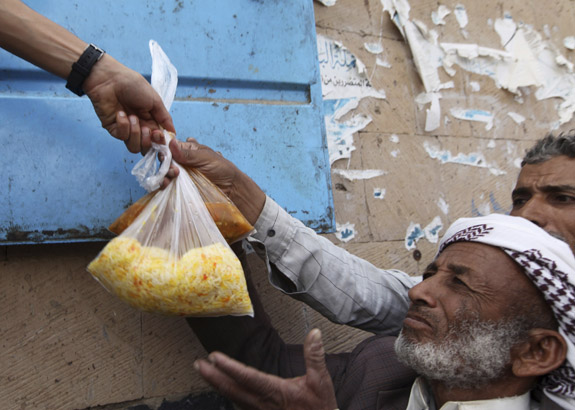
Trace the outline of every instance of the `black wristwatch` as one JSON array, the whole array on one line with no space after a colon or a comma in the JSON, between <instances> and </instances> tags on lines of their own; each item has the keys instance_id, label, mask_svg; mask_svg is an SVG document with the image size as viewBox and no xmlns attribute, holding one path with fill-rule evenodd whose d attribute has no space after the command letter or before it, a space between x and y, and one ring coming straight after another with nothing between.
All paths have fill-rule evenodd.
<instances>
[{"instance_id":1,"label":"black wristwatch","mask_svg":"<svg viewBox=\"0 0 575 410\"><path fill-rule=\"evenodd\" d=\"M72 65L72 69L67 79L66 88L78 95L81 96L85 94L82 88L83 83L90 73L91 70L94 65L106 52L93 44L90 44L77 61Z\"/></svg>"}]
</instances>

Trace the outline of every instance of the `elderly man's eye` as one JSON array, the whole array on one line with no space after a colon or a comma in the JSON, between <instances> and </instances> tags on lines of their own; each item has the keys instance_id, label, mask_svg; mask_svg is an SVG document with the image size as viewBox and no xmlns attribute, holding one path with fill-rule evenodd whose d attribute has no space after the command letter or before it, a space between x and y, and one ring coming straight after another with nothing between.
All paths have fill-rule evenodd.
<instances>
[{"instance_id":1,"label":"elderly man's eye","mask_svg":"<svg viewBox=\"0 0 575 410\"><path fill-rule=\"evenodd\" d=\"M528 200L527 198L521 197L516 197L512 198L512 205L514 208L523 206Z\"/></svg>"},{"instance_id":2,"label":"elderly man's eye","mask_svg":"<svg viewBox=\"0 0 575 410\"><path fill-rule=\"evenodd\" d=\"M554 201L561 203L575 203L575 196L566 194L556 194L553 198Z\"/></svg>"},{"instance_id":3,"label":"elderly man's eye","mask_svg":"<svg viewBox=\"0 0 575 410\"><path fill-rule=\"evenodd\" d=\"M456 285L461 285L466 286L466 283L459 278L460 277L454 276L453 279L453 283L458 284Z\"/></svg>"}]
</instances>

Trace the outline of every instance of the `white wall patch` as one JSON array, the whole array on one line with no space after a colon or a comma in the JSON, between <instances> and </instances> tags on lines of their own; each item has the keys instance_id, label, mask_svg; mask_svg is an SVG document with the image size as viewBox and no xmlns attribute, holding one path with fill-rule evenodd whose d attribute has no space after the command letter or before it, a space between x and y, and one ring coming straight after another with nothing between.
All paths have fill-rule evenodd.
<instances>
[{"instance_id":1,"label":"white wall patch","mask_svg":"<svg viewBox=\"0 0 575 410\"><path fill-rule=\"evenodd\" d=\"M351 223L340 224L336 223L336 229L335 236L342 242L347 242L355 238L355 225Z\"/></svg>"},{"instance_id":2,"label":"white wall patch","mask_svg":"<svg viewBox=\"0 0 575 410\"><path fill-rule=\"evenodd\" d=\"M386 190L385 188L374 188L374 198L377 199L383 199L385 198Z\"/></svg>"},{"instance_id":3,"label":"white wall patch","mask_svg":"<svg viewBox=\"0 0 575 410\"><path fill-rule=\"evenodd\" d=\"M440 217L436 216L423 230L425 238L432 243L437 243L439 238L439 233L443 228L443 224Z\"/></svg>"},{"instance_id":4,"label":"white wall patch","mask_svg":"<svg viewBox=\"0 0 575 410\"><path fill-rule=\"evenodd\" d=\"M418 224L411 222L407 230L405 238L405 246L408 251L415 249L418 241L425 236L420 224Z\"/></svg>"},{"instance_id":5,"label":"white wall patch","mask_svg":"<svg viewBox=\"0 0 575 410\"><path fill-rule=\"evenodd\" d=\"M431 18L434 24L437 25L444 25L446 24L445 19L445 17L449 15L451 13L450 9L443 5L439 5L438 10L432 12L431 14Z\"/></svg>"},{"instance_id":6,"label":"white wall patch","mask_svg":"<svg viewBox=\"0 0 575 410\"><path fill-rule=\"evenodd\" d=\"M317 35L318 56L321 76L322 80L322 93L324 99L357 98L371 97L385 99L385 92L374 88L367 77L365 70L365 65L358 59L346 48L341 44L322 35Z\"/></svg>"},{"instance_id":7,"label":"white wall patch","mask_svg":"<svg viewBox=\"0 0 575 410\"><path fill-rule=\"evenodd\" d=\"M525 117L517 113L513 112L508 112L508 116L512 118L515 123L520 124L524 122L525 121Z\"/></svg>"},{"instance_id":8,"label":"white wall patch","mask_svg":"<svg viewBox=\"0 0 575 410\"><path fill-rule=\"evenodd\" d=\"M567 49L571 50L575 50L575 36L567 36L569 37L565 37L563 41L563 44Z\"/></svg>"},{"instance_id":9,"label":"white wall patch","mask_svg":"<svg viewBox=\"0 0 575 410\"><path fill-rule=\"evenodd\" d=\"M422 229L420 224L418 223L411 222L406 232L405 241L405 246L408 251L415 249L418 241L423 238L427 239L430 243L437 243L439 238L439 233L443 228L443 224L440 217L436 216L426 227Z\"/></svg>"},{"instance_id":10,"label":"white wall patch","mask_svg":"<svg viewBox=\"0 0 575 410\"><path fill-rule=\"evenodd\" d=\"M383 170L370 169L362 170L335 169L332 169L332 172L345 178L351 181L358 180L362 180L369 179L380 176L385 175L387 172Z\"/></svg>"},{"instance_id":11,"label":"white wall patch","mask_svg":"<svg viewBox=\"0 0 575 410\"><path fill-rule=\"evenodd\" d=\"M364 47L369 53L374 54L376 55L381 53L384 51L383 47L381 43L364 43Z\"/></svg>"},{"instance_id":12,"label":"white wall patch","mask_svg":"<svg viewBox=\"0 0 575 410\"><path fill-rule=\"evenodd\" d=\"M467 26L468 22L468 16L464 5L460 4L457 4L454 11L454 14L459 25L461 29L465 28Z\"/></svg>"},{"instance_id":13,"label":"white wall patch","mask_svg":"<svg viewBox=\"0 0 575 410\"><path fill-rule=\"evenodd\" d=\"M427 141L426 140L423 144L426 151L430 156L431 158L439 160L442 164L449 163L485 168L489 169L490 172L495 175L504 175L506 172L488 163L482 153L473 152L468 154L459 153L455 156L448 150L441 150Z\"/></svg>"},{"instance_id":14,"label":"white wall patch","mask_svg":"<svg viewBox=\"0 0 575 410\"><path fill-rule=\"evenodd\" d=\"M494 117L492 113L484 110L474 109L451 108L450 113L454 117L463 120L467 120L471 121L482 122L486 124L485 127L486 130L490 130L493 126L493 121Z\"/></svg>"},{"instance_id":15,"label":"white wall patch","mask_svg":"<svg viewBox=\"0 0 575 410\"><path fill-rule=\"evenodd\" d=\"M444 215L448 215L449 211L449 206L443 197L440 197L436 202L437 205L440 209Z\"/></svg>"}]
</instances>

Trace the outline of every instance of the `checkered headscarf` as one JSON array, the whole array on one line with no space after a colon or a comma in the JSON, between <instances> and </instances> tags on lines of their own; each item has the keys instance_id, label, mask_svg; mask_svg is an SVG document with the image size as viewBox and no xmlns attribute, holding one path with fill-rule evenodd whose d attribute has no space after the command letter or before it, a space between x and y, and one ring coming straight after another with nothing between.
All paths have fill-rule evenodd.
<instances>
[{"instance_id":1,"label":"checkered headscarf","mask_svg":"<svg viewBox=\"0 0 575 410\"><path fill-rule=\"evenodd\" d=\"M559 331L568 344L567 358L564 364L544 378L542 385L545 392L550 398L568 408L575 408L575 258L569 246L564 242L551 236L534 224L524 218L495 214L486 216L474 218L461 218L451 225L440 242L438 254L450 244L456 242L478 242L501 248L505 252L522 267L525 273L543 294L545 301L549 304L560 327Z\"/></svg>"}]
</instances>

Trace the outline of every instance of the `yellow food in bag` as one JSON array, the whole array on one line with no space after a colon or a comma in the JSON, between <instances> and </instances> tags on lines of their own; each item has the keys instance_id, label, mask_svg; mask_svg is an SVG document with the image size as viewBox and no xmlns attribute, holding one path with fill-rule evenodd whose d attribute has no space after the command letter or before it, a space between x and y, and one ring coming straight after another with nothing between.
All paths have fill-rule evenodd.
<instances>
[{"instance_id":1,"label":"yellow food in bag","mask_svg":"<svg viewBox=\"0 0 575 410\"><path fill-rule=\"evenodd\" d=\"M136 239L120 236L109 242L96 259L92 261L88 267L89 272L104 285L104 287L132 306L145 311L172 315L195 316L252 315L253 310L241 264L231 249L223 244L219 243L189 250L178 261L166 250L155 247L144 247Z\"/></svg>"}]
</instances>

